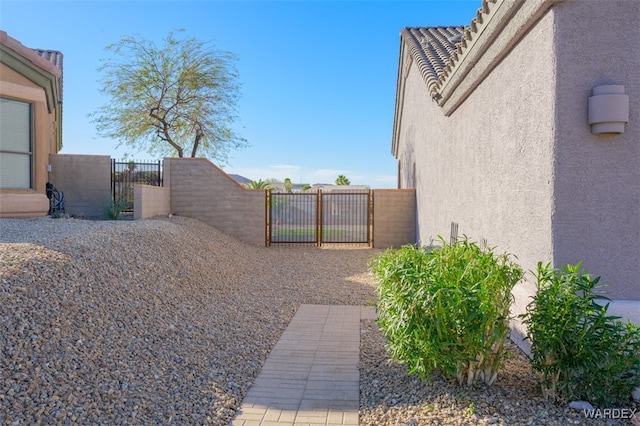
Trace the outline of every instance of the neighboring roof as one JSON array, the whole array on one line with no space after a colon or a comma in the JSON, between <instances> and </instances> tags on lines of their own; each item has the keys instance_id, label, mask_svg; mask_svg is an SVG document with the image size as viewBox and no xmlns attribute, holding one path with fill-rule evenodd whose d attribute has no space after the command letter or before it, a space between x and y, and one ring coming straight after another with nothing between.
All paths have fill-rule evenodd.
<instances>
[{"instance_id":1,"label":"neighboring roof","mask_svg":"<svg viewBox=\"0 0 640 426\"><path fill-rule=\"evenodd\" d=\"M338 191L349 192L349 191L354 192L360 192L364 191L369 190L369 186L365 185L346 185L324 184L314 184L310 189L310 191L316 191L320 190L324 192L334 192Z\"/></svg>"},{"instance_id":2,"label":"neighboring roof","mask_svg":"<svg viewBox=\"0 0 640 426\"><path fill-rule=\"evenodd\" d=\"M240 184L243 185L251 182L251 180L241 175L235 174L228 174L230 177Z\"/></svg>"},{"instance_id":3,"label":"neighboring roof","mask_svg":"<svg viewBox=\"0 0 640 426\"><path fill-rule=\"evenodd\" d=\"M275 183L270 183L271 189L275 192L287 192L287 190L284 183L282 182L279 182ZM300 192L309 184L303 183L292 183L291 190L291 191L296 192Z\"/></svg>"}]
</instances>

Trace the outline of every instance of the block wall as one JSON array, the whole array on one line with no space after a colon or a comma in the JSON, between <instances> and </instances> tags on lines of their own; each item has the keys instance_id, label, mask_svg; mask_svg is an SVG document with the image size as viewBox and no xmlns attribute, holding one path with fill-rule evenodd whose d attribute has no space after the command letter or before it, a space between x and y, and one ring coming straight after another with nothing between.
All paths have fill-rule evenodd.
<instances>
[{"instance_id":1,"label":"block wall","mask_svg":"<svg viewBox=\"0 0 640 426\"><path fill-rule=\"evenodd\" d=\"M171 212L175 214L190 217L208 224L245 242L261 246L265 246L266 208L266 195L264 190L248 190L240 185L219 168L206 159L198 158L181 159L173 158L166 158L164 164L164 186L170 188Z\"/></svg>"},{"instance_id":2,"label":"block wall","mask_svg":"<svg viewBox=\"0 0 640 426\"><path fill-rule=\"evenodd\" d=\"M58 154L50 156L51 171L49 175L50 182L60 191L64 193L66 213L70 215L81 215L87 218L99 218L103 216L105 206L111 201L111 156L95 155L80 155Z\"/></svg>"},{"instance_id":3,"label":"block wall","mask_svg":"<svg viewBox=\"0 0 640 426\"><path fill-rule=\"evenodd\" d=\"M134 219L138 220L161 215L167 215L171 212L170 199L170 192L169 188L148 185L136 184L134 187Z\"/></svg>"},{"instance_id":4,"label":"block wall","mask_svg":"<svg viewBox=\"0 0 640 426\"><path fill-rule=\"evenodd\" d=\"M377 248L397 248L408 244L412 244L416 242L416 194L414 189L377 189L373 191L374 203L374 208L373 245Z\"/></svg>"}]
</instances>

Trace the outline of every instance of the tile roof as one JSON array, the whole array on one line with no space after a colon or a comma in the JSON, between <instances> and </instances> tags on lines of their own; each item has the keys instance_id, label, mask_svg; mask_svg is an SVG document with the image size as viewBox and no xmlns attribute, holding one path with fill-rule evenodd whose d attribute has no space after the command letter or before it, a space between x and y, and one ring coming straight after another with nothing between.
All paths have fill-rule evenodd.
<instances>
[{"instance_id":1,"label":"tile roof","mask_svg":"<svg viewBox=\"0 0 640 426\"><path fill-rule=\"evenodd\" d=\"M38 56L46 60L51 63L62 72L63 66L63 54L59 51L50 50L36 49L32 49Z\"/></svg>"},{"instance_id":2,"label":"tile roof","mask_svg":"<svg viewBox=\"0 0 640 426\"><path fill-rule=\"evenodd\" d=\"M13 51L28 61L59 78L62 76L62 53L60 52L48 50L32 49L25 46L17 40L11 37L4 31L0 30L0 44Z\"/></svg>"},{"instance_id":3,"label":"tile roof","mask_svg":"<svg viewBox=\"0 0 640 426\"><path fill-rule=\"evenodd\" d=\"M418 66L422 76L429 89L432 97L436 100L440 97L439 91L443 83L452 72L459 60L467 49L469 42L479 36L479 30L490 13L489 5L497 2L499 0L482 0L482 5L478 10L475 17L468 26L452 26L405 28L400 33L402 43L405 43Z\"/></svg>"},{"instance_id":4,"label":"tile roof","mask_svg":"<svg viewBox=\"0 0 640 426\"><path fill-rule=\"evenodd\" d=\"M59 86L60 94L60 99L62 102L63 92L63 55L60 51L37 49L30 49L39 57L51 64L60 71L60 77L58 82Z\"/></svg>"},{"instance_id":5,"label":"tile roof","mask_svg":"<svg viewBox=\"0 0 640 426\"><path fill-rule=\"evenodd\" d=\"M425 82L433 95L433 90L449 64L452 56L456 50L461 37L464 33L465 27L461 26L451 27L405 28L400 33L401 38L406 45L416 63Z\"/></svg>"}]
</instances>

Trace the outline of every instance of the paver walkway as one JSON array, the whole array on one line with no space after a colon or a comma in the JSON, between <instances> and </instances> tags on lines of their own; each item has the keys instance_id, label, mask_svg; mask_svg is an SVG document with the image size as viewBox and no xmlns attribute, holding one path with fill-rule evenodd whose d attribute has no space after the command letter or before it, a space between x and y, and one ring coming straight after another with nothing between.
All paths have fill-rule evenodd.
<instances>
[{"instance_id":1,"label":"paver walkway","mask_svg":"<svg viewBox=\"0 0 640 426\"><path fill-rule=\"evenodd\" d=\"M237 416L232 422L232 426L359 425L359 379L360 319L376 319L374 307L313 305L302 305L269 355L254 384L244 399Z\"/></svg>"}]
</instances>

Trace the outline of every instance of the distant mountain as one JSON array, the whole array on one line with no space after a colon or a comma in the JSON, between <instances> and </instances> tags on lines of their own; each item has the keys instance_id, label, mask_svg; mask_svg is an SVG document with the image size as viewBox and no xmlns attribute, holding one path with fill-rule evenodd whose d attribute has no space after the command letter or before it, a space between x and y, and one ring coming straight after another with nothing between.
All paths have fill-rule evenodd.
<instances>
[{"instance_id":1,"label":"distant mountain","mask_svg":"<svg viewBox=\"0 0 640 426\"><path fill-rule=\"evenodd\" d=\"M229 176L242 185L246 184L251 182L251 179L249 179L243 176L236 174L229 174Z\"/></svg>"}]
</instances>

